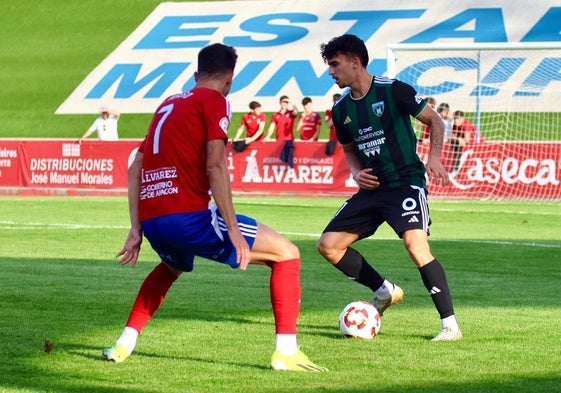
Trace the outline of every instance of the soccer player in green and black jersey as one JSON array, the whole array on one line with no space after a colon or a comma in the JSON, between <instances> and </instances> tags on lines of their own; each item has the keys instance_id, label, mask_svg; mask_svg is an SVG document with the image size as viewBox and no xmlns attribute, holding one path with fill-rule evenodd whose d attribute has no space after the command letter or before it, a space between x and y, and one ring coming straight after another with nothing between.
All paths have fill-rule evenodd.
<instances>
[{"instance_id":1,"label":"soccer player in green and black jersey","mask_svg":"<svg viewBox=\"0 0 561 393\"><path fill-rule=\"evenodd\" d=\"M391 305L403 300L403 290L380 275L351 244L358 240L371 236L383 222L387 222L402 240L410 257L419 270L423 282L431 296L441 319L441 332L431 341L453 341L461 339L462 335L457 322L445 273L441 264L431 253L428 241L430 220L427 201L426 174L430 180L446 185L449 181L448 175L440 161L444 130L443 122L438 115L411 86L400 81L369 74L366 68L368 64L368 53L364 42L354 35L344 34L321 46L321 55L329 67L330 74L340 88L349 88L333 106L332 117L339 141L342 145L348 166L360 190L342 205L327 226L318 242L318 249L322 256L350 278L372 289L374 293L373 304L381 314ZM430 150L427 163L423 164L416 153L416 138L410 119L412 115L430 128Z\"/></svg>"}]
</instances>

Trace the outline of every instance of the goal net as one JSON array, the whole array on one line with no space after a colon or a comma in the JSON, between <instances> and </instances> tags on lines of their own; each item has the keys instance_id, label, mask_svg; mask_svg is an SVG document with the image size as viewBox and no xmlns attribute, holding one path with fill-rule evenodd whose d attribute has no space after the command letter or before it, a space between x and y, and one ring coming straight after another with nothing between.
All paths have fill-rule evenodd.
<instances>
[{"instance_id":1,"label":"goal net","mask_svg":"<svg viewBox=\"0 0 561 393\"><path fill-rule=\"evenodd\" d=\"M429 183L429 191L434 195L451 198L469 198L539 200L561 200L561 43L504 43L498 44L396 44L387 46L387 76L411 84L425 99L434 102L434 107L441 115L447 127L442 159L452 181L450 186L444 187ZM419 154L425 161L429 150L427 131L422 124L414 121L419 140Z\"/></svg>"}]
</instances>

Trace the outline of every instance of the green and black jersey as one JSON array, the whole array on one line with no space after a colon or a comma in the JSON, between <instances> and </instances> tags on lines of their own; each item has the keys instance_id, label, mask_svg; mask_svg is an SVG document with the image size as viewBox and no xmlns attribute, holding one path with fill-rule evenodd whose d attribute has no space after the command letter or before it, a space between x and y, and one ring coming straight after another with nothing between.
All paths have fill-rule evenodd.
<instances>
[{"instance_id":1,"label":"green and black jersey","mask_svg":"<svg viewBox=\"0 0 561 393\"><path fill-rule=\"evenodd\" d=\"M425 168L416 152L417 140L411 122L410 116L416 117L424 108L426 103L411 86L398 80L375 76L369 90L365 96L359 99L351 98L350 89L334 104L332 111L332 117L339 142L344 145L352 144L355 152L363 168L373 168L372 174L376 175L380 182L380 188L398 188L410 185L426 187Z\"/></svg>"}]
</instances>

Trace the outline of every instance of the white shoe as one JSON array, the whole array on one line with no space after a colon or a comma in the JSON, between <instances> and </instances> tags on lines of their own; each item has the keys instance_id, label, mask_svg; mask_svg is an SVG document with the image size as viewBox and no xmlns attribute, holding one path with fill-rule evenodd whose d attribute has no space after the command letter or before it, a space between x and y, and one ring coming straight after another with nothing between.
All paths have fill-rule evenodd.
<instances>
[{"instance_id":1,"label":"white shoe","mask_svg":"<svg viewBox=\"0 0 561 393\"><path fill-rule=\"evenodd\" d=\"M430 340L433 342L444 341L456 341L460 340L464 337L459 329L445 328L443 328L437 336Z\"/></svg>"},{"instance_id":2,"label":"white shoe","mask_svg":"<svg viewBox=\"0 0 561 393\"><path fill-rule=\"evenodd\" d=\"M403 300L404 295L404 291L398 286L394 284L390 284L394 286L391 291L391 295L386 298L380 298L376 295L370 302L378 311L381 317L384 312L389 306L394 305Z\"/></svg>"}]
</instances>

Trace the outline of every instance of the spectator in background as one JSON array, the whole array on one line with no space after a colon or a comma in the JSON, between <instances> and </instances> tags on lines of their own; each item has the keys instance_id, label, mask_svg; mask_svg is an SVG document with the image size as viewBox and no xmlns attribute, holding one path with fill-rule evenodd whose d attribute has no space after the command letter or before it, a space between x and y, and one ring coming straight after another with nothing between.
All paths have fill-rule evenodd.
<instances>
[{"instance_id":1,"label":"spectator in background","mask_svg":"<svg viewBox=\"0 0 561 393\"><path fill-rule=\"evenodd\" d=\"M445 130L444 141L450 141L452 137L453 119L450 115L450 108L448 104L443 102L437 108L437 112L443 121L445 126Z\"/></svg>"},{"instance_id":2,"label":"spectator in background","mask_svg":"<svg viewBox=\"0 0 561 393\"><path fill-rule=\"evenodd\" d=\"M472 143L475 136L476 130L475 125L466 119L464 111L456 110L453 114L453 120L452 133L450 141L453 148L454 156L454 170L458 169L462 152L464 147Z\"/></svg>"},{"instance_id":3,"label":"spectator in background","mask_svg":"<svg viewBox=\"0 0 561 393\"><path fill-rule=\"evenodd\" d=\"M264 141L273 141L273 134L276 130L276 140L284 143L280 158L283 162L287 163L292 169L293 167L294 135L294 122L298 115L298 108L292 104L288 96L284 95L279 98L280 107L279 111L272 115L271 123Z\"/></svg>"},{"instance_id":4,"label":"spectator in background","mask_svg":"<svg viewBox=\"0 0 561 393\"><path fill-rule=\"evenodd\" d=\"M321 118L319 114L313 110L313 105L311 97L303 97L302 103L304 111L301 116L297 125L297 129L300 133L300 139L303 141L317 141L319 138L320 129L321 125Z\"/></svg>"},{"instance_id":5,"label":"spectator in background","mask_svg":"<svg viewBox=\"0 0 561 393\"><path fill-rule=\"evenodd\" d=\"M335 128L333 124L332 115L332 108L326 110L325 115L325 120L326 124L329 129L329 133L328 142L326 143L325 150L326 155L330 156L334 154L335 149L337 142L337 137ZM332 97L333 105L338 101L341 96L339 93L335 93Z\"/></svg>"},{"instance_id":6,"label":"spectator in background","mask_svg":"<svg viewBox=\"0 0 561 393\"><path fill-rule=\"evenodd\" d=\"M118 122L120 113L105 106L101 106L99 109L99 115L100 115L86 131L78 141L80 143L94 132L97 132L97 139L103 141L118 141Z\"/></svg>"},{"instance_id":7,"label":"spectator in background","mask_svg":"<svg viewBox=\"0 0 561 393\"><path fill-rule=\"evenodd\" d=\"M240 126L233 140L235 150L240 151L244 150L250 144L255 141L262 139L266 121L266 115L261 110L261 104L256 101L251 101L249 104L250 111L243 115ZM245 130L246 136L243 140L241 137Z\"/></svg>"}]
</instances>

